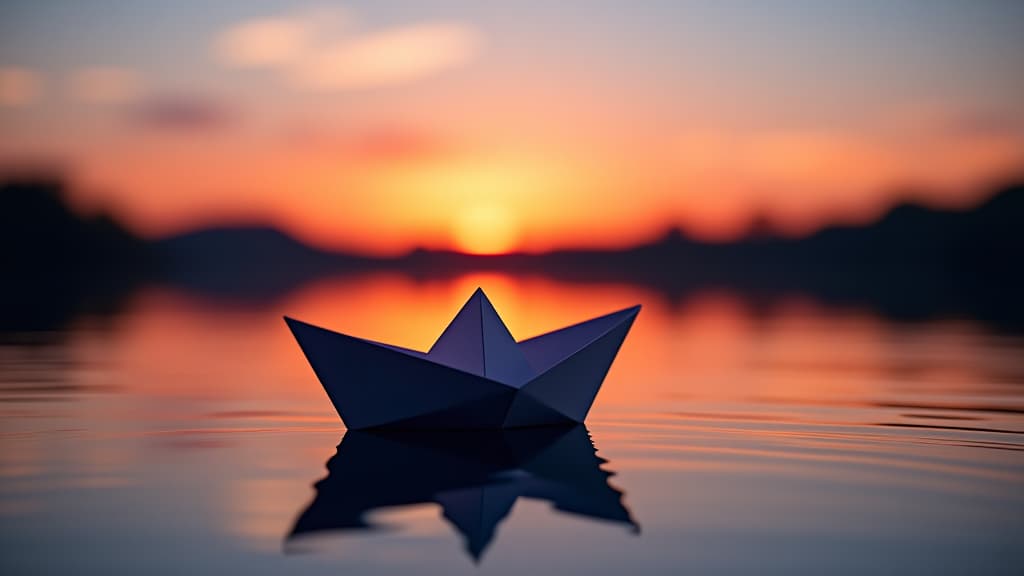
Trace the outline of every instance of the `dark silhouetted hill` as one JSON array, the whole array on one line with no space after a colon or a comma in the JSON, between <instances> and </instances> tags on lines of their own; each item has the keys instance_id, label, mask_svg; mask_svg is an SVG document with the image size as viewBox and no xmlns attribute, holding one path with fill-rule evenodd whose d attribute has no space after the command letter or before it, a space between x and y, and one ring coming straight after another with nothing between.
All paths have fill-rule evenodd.
<instances>
[{"instance_id":1,"label":"dark silhouetted hill","mask_svg":"<svg viewBox=\"0 0 1024 576\"><path fill-rule=\"evenodd\" d=\"M987 202L968 212L941 211L913 205L900 205L875 224L864 227L831 227L804 239L774 237L762 231L742 241L715 245L696 241L673 229L656 242L621 250L560 250L547 253L476 256L447 251L417 250L399 258L376 258L315 249L272 227L244 226L204 229L148 243L135 239L110 218L81 219L65 207L60 185L52 181L3 184L0 203L5 244L4 268L9 278L3 290L4 326L42 322L81 309L118 301L142 282L154 282L234 302L274 299L313 279L385 269L423 279L455 276L479 269L533 275L580 283L606 282L640 285L676 302L708 289L727 289L759 302L794 294L807 295L828 303L866 307L895 318L966 316L1009 329L1024 329L1024 277L1020 254L1024 241L1024 185L1011 185L995 192Z\"/></svg>"},{"instance_id":2,"label":"dark silhouetted hill","mask_svg":"<svg viewBox=\"0 0 1024 576\"><path fill-rule=\"evenodd\" d=\"M0 265L4 278L0 292L0 329L44 329L59 324L71 315L81 310L106 310L117 306L147 274L151 263L147 246L106 215L84 218L72 212L65 202L64 189L59 180L30 178L0 184L0 238L3 248Z\"/></svg>"},{"instance_id":3,"label":"dark silhouetted hill","mask_svg":"<svg viewBox=\"0 0 1024 576\"><path fill-rule=\"evenodd\" d=\"M452 253L416 253L409 257L413 269L421 271L488 268L541 274L562 280L585 282L623 282L651 287L673 300L683 299L696 292L712 289L729 289L753 298L771 299L790 294L806 294L830 303L870 307L893 318L919 318L940 315L962 315L1013 328L1024 328L1024 271L1020 252L1024 246L1024 185L1012 185L999 190L985 203L968 213L936 210L913 205L899 205L873 225L862 227L831 227L807 238L791 239L763 235L733 243L711 244L694 241L674 229L657 242L619 251L593 250L566 250L531 256L476 257Z\"/></svg>"},{"instance_id":4,"label":"dark silhouetted hill","mask_svg":"<svg viewBox=\"0 0 1024 576\"><path fill-rule=\"evenodd\" d=\"M449 252L414 252L405 259L404 268L425 276L477 269L487 269L538 274L567 281L631 283L651 287L675 302L707 289L727 289L755 299L771 299L790 294L806 294L830 303L870 307L892 318L920 318L940 315L969 316L1006 327L1024 328L1024 271L1020 252L1024 246L1024 185L1010 185L999 190L986 202L970 212L940 211L910 204L895 207L883 219L867 227L832 227L806 238L788 239L761 234L735 243L711 244L690 240L682 231L672 230L656 242L623 250L561 250L539 255L473 256Z\"/></svg>"},{"instance_id":5,"label":"dark silhouetted hill","mask_svg":"<svg viewBox=\"0 0 1024 576\"><path fill-rule=\"evenodd\" d=\"M272 298L314 278L363 270L381 265L381 261L360 256L320 250L309 246L274 228L262 226L238 226L199 230L158 241L153 244L154 256L159 264L158 280L195 291L232 298L259 299Z\"/></svg>"}]
</instances>

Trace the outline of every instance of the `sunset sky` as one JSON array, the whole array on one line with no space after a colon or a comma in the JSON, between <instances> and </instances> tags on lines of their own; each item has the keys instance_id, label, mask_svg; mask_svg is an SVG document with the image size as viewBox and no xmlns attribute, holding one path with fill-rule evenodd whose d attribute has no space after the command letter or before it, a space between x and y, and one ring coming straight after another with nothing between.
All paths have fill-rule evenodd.
<instances>
[{"instance_id":1,"label":"sunset sky","mask_svg":"<svg viewBox=\"0 0 1024 576\"><path fill-rule=\"evenodd\" d=\"M996 181L1024 172L1024 2L995 0L557 2L395 1L301 4L272 1L9 1L0 5L0 172L51 169L65 174L81 210L110 209L136 231L151 238L224 222L269 222L320 246L393 254L421 245L484 252L575 246L616 246L647 240L677 225L704 239L732 239L761 214L783 233L798 235L832 222L868 222L896 202L911 199L937 206L969 206Z\"/></svg>"}]
</instances>

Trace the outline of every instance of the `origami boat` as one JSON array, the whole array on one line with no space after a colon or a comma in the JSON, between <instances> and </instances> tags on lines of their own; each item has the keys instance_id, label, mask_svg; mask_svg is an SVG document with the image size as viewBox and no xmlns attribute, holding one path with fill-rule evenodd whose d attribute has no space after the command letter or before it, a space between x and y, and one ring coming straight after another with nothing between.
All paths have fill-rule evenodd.
<instances>
[{"instance_id":1,"label":"origami boat","mask_svg":"<svg viewBox=\"0 0 1024 576\"><path fill-rule=\"evenodd\" d=\"M641 306L635 306L519 342L514 339L482 290L477 289L427 353L341 334L287 317L288 325L342 420L349 429L388 428L507 428L583 422L606 375Z\"/></svg>"}]
</instances>

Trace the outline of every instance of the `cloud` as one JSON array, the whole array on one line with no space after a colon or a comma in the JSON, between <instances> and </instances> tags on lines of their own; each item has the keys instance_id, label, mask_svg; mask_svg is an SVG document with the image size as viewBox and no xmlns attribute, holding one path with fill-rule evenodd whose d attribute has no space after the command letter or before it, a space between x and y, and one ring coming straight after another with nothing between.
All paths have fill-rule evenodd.
<instances>
[{"instance_id":1,"label":"cloud","mask_svg":"<svg viewBox=\"0 0 1024 576\"><path fill-rule=\"evenodd\" d=\"M120 103L135 99L142 92L142 82L138 75L130 69L113 67L90 67L76 70L71 76L69 86L72 97L80 101L99 104Z\"/></svg>"},{"instance_id":2,"label":"cloud","mask_svg":"<svg viewBox=\"0 0 1024 576\"><path fill-rule=\"evenodd\" d=\"M478 51L482 36L473 26L458 22L421 22L389 28L351 33L353 19L349 13L331 9L307 10L295 14L246 20L225 28L214 40L214 52L219 61L228 67L269 69L277 71L282 79L301 89L328 91L350 90L409 83L470 62Z\"/></svg>"},{"instance_id":3,"label":"cloud","mask_svg":"<svg viewBox=\"0 0 1024 576\"><path fill-rule=\"evenodd\" d=\"M301 86L317 89L355 89L408 83L468 63L476 53L479 42L479 34L467 25L456 23L424 23L388 29L342 41L303 60L293 71L294 77Z\"/></svg>"},{"instance_id":4,"label":"cloud","mask_svg":"<svg viewBox=\"0 0 1024 576\"><path fill-rule=\"evenodd\" d=\"M41 82L38 75L31 69L15 67L0 68L0 106L7 107L19 107L27 105L34 101L40 92Z\"/></svg>"},{"instance_id":5,"label":"cloud","mask_svg":"<svg viewBox=\"0 0 1024 576\"><path fill-rule=\"evenodd\" d=\"M147 99L132 107L130 116L132 120L142 127L172 131L189 131L219 129L231 124L236 118L234 111L217 101L202 97L178 95L165 95Z\"/></svg>"},{"instance_id":6,"label":"cloud","mask_svg":"<svg viewBox=\"0 0 1024 576\"><path fill-rule=\"evenodd\" d=\"M242 22L225 30L216 42L216 52L221 61L228 65L243 68L257 68L274 67L292 62L300 55L308 38L307 30L301 21L285 18L266 18Z\"/></svg>"}]
</instances>

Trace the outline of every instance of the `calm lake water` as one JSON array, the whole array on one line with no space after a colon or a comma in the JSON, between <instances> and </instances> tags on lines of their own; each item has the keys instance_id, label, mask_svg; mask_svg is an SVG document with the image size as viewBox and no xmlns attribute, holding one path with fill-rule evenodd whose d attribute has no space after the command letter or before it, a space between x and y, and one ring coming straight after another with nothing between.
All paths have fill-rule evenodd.
<instances>
[{"instance_id":1,"label":"calm lake water","mask_svg":"<svg viewBox=\"0 0 1024 576\"><path fill-rule=\"evenodd\" d=\"M896 324L865 310L827 308L799 298L759 307L727 293L708 293L676 304L630 286L565 284L487 274L431 283L385 274L314 283L273 302L212 301L164 289L143 290L111 316L78 318L61 331L2 335L0 344L0 574L398 574L844 574L1024 574L1024 337L994 332L965 318ZM384 435L346 433L280 316L284 314L371 339L426 349L477 285L482 285L516 337L523 338L636 303L645 305L583 428L522 434Z\"/></svg>"}]
</instances>

